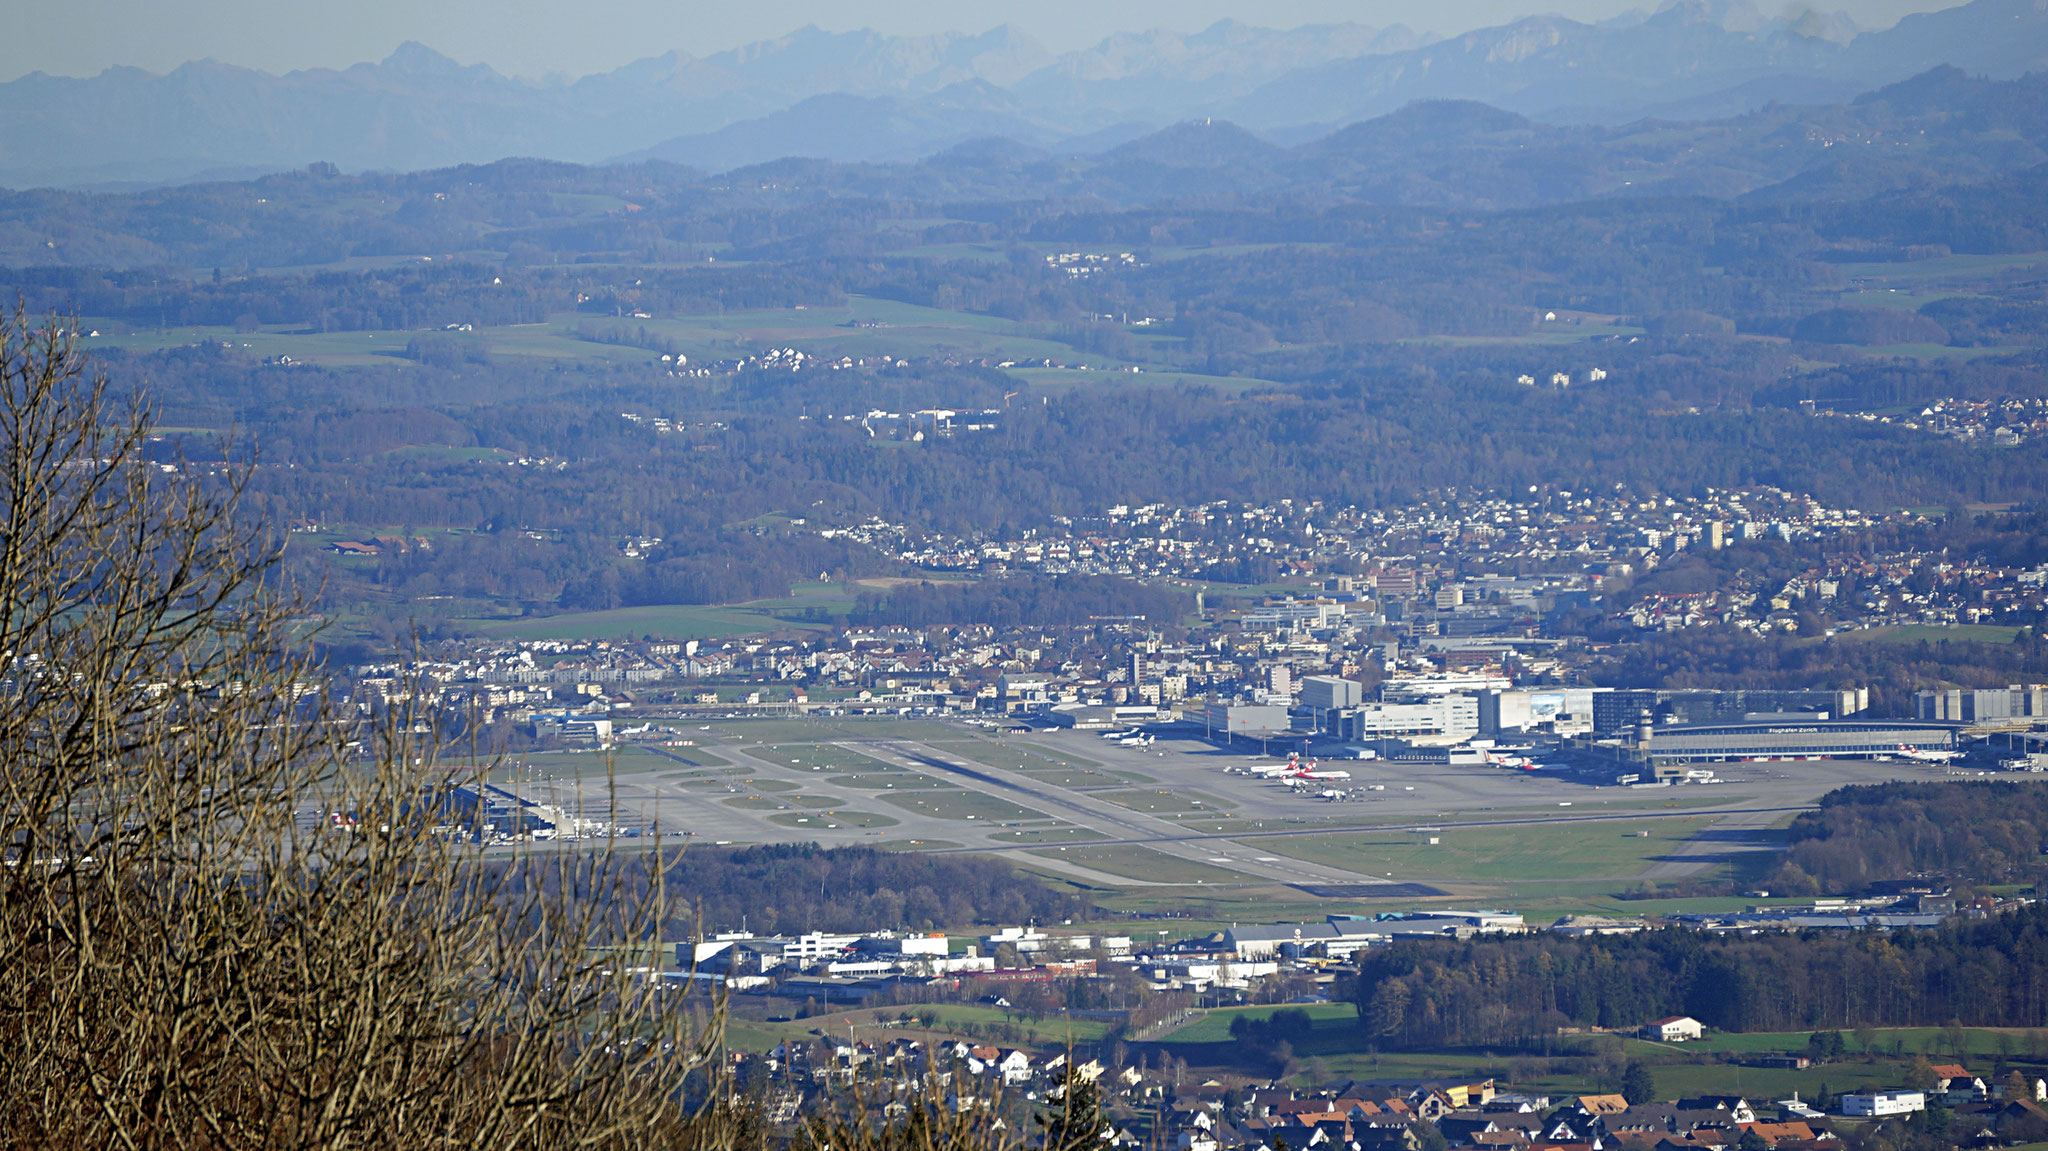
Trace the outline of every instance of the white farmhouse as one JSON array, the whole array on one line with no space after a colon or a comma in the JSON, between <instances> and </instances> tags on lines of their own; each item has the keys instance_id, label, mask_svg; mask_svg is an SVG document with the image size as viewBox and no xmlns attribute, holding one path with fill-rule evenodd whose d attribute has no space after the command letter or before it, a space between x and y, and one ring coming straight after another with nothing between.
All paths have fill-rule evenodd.
<instances>
[{"instance_id":1,"label":"white farmhouse","mask_svg":"<svg viewBox=\"0 0 2048 1151\"><path fill-rule=\"evenodd\" d=\"M1698 1020L1685 1016L1665 1018L1646 1025L1642 1030L1643 1037L1655 1041L1671 1043L1702 1039L1703 1026Z\"/></svg>"}]
</instances>

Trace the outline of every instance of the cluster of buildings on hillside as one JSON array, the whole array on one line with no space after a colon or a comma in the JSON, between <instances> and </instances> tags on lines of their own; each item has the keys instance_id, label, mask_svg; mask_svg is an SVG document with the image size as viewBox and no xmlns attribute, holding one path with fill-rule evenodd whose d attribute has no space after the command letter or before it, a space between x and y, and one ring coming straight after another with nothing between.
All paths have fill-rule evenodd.
<instances>
[{"instance_id":1,"label":"cluster of buildings on hillside","mask_svg":"<svg viewBox=\"0 0 2048 1151\"><path fill-rule=\"evenodd\" d=\"M1777 1151L1841 1151L1846 1145L1829 1116L1799 1098L1760 1102L1738 1095L1712 1095L1632 1103L1619 1094L1563 1097L1503 1090L1495 1080L1341 1080L1312 1087L1216 1078L1198 1081L1170 1063L1113 1068L1065 1051L1043 1056L1028 1049L882 1032L872 1037L824 1037L805 1043L786 1042L761 1056L735 1056L743 1077L764 1084L769 1121L784 1124L834 1097L836 1085L865 1081L887 1119L901 1117L917 1101L959 1111L997 1106L1002 1098L1055 1099L1075 1079L1092 1083L1105 1120L1099 1143L1112 1151L1170 1147L1183 1151L1277 1151L1282 1147L1342 1151L1417 1151L1434 1144L1452 1151L1731 1151L1763 1147ZM2048 1083L2027 1075L1991 1085L1959 1065L1943 1065L1927 1090L1858 1091L1839 1096L1833 1110L1845 1120L1884 1121L1940 1105L1947 1108L1956 1145L1989 1147L2028 1141L2048 1128ZM1647 1034L1692 1024L1682 1018L1644 1029Z\"/></svg>"},{"instance_id":2,"label":"cluster of buildings on hillside","mask_svg":"<svg viewBox=\"0 0 2048 1151\"><path fill-rule=\"evenodd\" d=\"M1132 268L1144 266L1133 252L1106 253L1063 252L1050 254L1043 258L1048 268L1063 271L1071 277L1079 278L1092 275L1100 270L1119 268Z\"/></svg>"},{"instance_id":3,"label":"cluster of buildings on hillside","mask_svg":"<svg viewBox=\"0 0 2048 1151\"><path fill-rule=\"evenodd\" d=\"M1630 691L1591 686L1601 656L1572 623L1660 631L1707 625L1816 634L1883 624L2028 621L2048 612L2048 566L2016 570L1948 554L1816 557L1813 568L1762 579L1767 564L1731 564L1711 591L1637 588L1642 573L1749 539L1810 540L1870 526L1872 517L1766 487L1686 499L1556 491L1521 500L1451 491L1404 509L1364 510L1307 503L1116 506L1011 539L932 536L878 521L815 531L860 542L927 570L1107 574L1164 582L1251 560L1298 581L1299 594L1198 603L1208 626L1176 641L1156 622L1117 616L1077 626L877 626L708 643L473 643L449 645L419 664L362 669L357 701L369 708L421 691L427 702L534 727L535 735L619 735L632 708L788 709L907 714L999 713L1018 720L1095 729L1175 719L1213 736L1293 736L1349 754L1496 757L1528 754L1525 742L1637 752L1637 769L1752 758L1954 754L1958 727L2048 728L2048 699L2033 687L1923 695L1913 719L1871 720L1868 692ZM939 429L969 417L936 410L859 416ZM2048 768L2048 748L2019 737L2004 759ZM622 543L628 555L658 553L661 541L637 536Z\"/></svg>"},{"instance_id":4,"label":"cluster of buildings on hillside","mask_svg":"<svg viewBox=\"0 0 2048 1151\"><path fill-rule=\"evenodd\" d=\"M1331 982L1333 967L1361 949L1404 939L1521 933L1529 929L1522 916L1512 912L1433 909L1371 916L1330 915L1324 921L1274 925L1239 925L1203 938L1173 941L1047 931L1034 927L1005 927L956 948L944 934L833 933L763 936L744 931L716 933L676 946L669 978L721 981L735 990L826 1002L860 1002L914 987L946 992L1068 980L1137 981L1154 991L1249 992L1272 980L1300 979L1304 988Z\"/></svg>"},{"instance_id":5,"label":"cluster of buildings on hillside","mask_svg":"<svg viewBox=\"0 0 2048 1151\"><path fill-rule=\"evenodd\" d=\"M1623 491L1544 491L1521 498L1449 491L1405 507L1363 509L1289 500L1263 505L1218 501L1192 506L1113 506L1098 516L1053 518L1054 529L1028 531L1014 539L946 536L875 519L835 531L926 569L1198 577L1218 565L1246 558L1269 563L1284 574L1309 576L1392 568L1416 572L1431 594L1445 581L1439 573L1456 572L1477 561L1497 571L1570 562L1563 570L1607 576L1635 574L1689 548L1717 549L1743 540L1816 538L1868 527L1883 518L1851 509L1831 509L1814 500L1775 488L1711 491L1704 497L1638 497Z\"/></svg>"},{"instance_id":6,"label":"cluster of buildings on hillside","mask_svg":"<svg viewBox=\"0 0 2048 1151\"><path fill-rule=\"evenodd\" d=\"M1522 500L1451 492L1404 509L1364 510L1307 503L1118 506L1009 539L932 536L878 521L815 529L794 518L788 526L859 541L926 570L1103 574L1169 583L1235 565L1294 580L1302 591L1259 601L1201 602L1208 628L1199 642L1170 644L1146 621L1098 620L1082 627L847 627L822 635L711 644L473 644L416 668L472 703L513 713L552 708L563 685L699 687L661 702L945 712L1031 705L1171 708L1185 698L1262 707L1293 692L1276 681L1322 675L1363 680L1400 679L1331 734L1352 739L1534 726L1559 734L1614 731L1578 696L1597 654L1578 635L1590 620L1620 634L1711 626L1818 633L1894 624L1964 624L2036 619L2048 610L2048 568L2013 569L1942 553L1817 557L1812 568L1762 579L1763 565L1734 564L1704 591L1642 585L1643 573L1751 538L1807 540L1870 526L1871 517L1770 488L1684 499L1557 491ZM939 410L854 416L893 436L968 427L995 414ZM1864 708L1805 701L1722 710L1716 721L1749 713L1826 711L1837 721ZM1972 700L1919 717L1973 723L1993 710ZM1455 691L1413 684L1424 673L1491 677ZM657 557L663 541L635 536L620 543L625 556ZM1367 704L1363 699L1318 707L1303 731L1327 731L1322 712ZM1528 699L1508 694L1482 715L1488 688L1536 691Z\"/></svg>"},{"instance_id":7,"label":"cluster of buildings on hillside","mask_svg":"<svg viewBox=\"0 0 2048 1151\"><path fill-rule=\"evenodd\" d=\"M1741 573L1701 590L1652 590L1615 597L1609 593L1694 551L1717 551L1752 539L1813 540L1870 527L1879 517L1769 488L1712 493L1702 498L1635 498L1622 493L1548 493L1528 500L1450 495L1403 508L1363 510L1311 503L1115 506L1094 517L1056 518L1054 531L1028 531L1014 539L943 536L877 520L823 533L858 540L927 571L1114 575L1143 579L1210 579L1230 565L1252 564L1278 577L1323 577L1325 594L1245 613L1239 623L1253 629L1350 633L1383 626L1408 635L1526 634L1560 611L1585 608L1646 631L1722 624L1758 633L1800 630L1803 613L1826 614L1835 630L1905 624L1970 624L2033 616L2048 608L2048 567L2013 568L1937 553L1829 556L1808 569L1779 576Z\"/></svg>"},{"instance_id":8,"label":"cluster of buildings on hillside","mask_svg":"<svg viewBox=\"0 0 2048 1151\"><path fill-rule=\"evenodd\" d=\"M1814 415L1855 419L1895 426L1971 442L1980 442L1998 446L2015 446L2048 435L2048 400L2036 396L1992 400L1942 399L1923 405L1917 412L1895 415L1858 411L1840 412L1829 409L1810 409Z\"/></svg>"}]
</instances>

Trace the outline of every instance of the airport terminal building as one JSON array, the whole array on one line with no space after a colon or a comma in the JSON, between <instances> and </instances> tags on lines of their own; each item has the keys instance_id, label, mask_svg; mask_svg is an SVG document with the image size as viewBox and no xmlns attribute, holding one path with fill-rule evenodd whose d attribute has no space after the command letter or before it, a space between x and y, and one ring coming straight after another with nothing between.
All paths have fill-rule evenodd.
<instances>
[{"instance_id":1,"label":"airport terminal building","mask_svg":"<svg viewBox=\"0 0 2048 1151\"><path fill-rule=\"evenodd\" d=\"M1950 752L1956 749L1957 724L1898 720L1732 723L1673 726L1652 729L1645 749L1652 764L1705 763L1767 759L1846 758L1880 759L1900 756L1903 748L1926 752Z\"/></svg>"}]
</instances>

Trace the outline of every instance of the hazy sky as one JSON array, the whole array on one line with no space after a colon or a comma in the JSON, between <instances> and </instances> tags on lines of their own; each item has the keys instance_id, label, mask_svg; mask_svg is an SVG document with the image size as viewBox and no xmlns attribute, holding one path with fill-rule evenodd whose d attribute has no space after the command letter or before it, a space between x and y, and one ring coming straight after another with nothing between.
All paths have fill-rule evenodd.
<instances>
[{"instance_id":1,"label":"hazy sky","mask_svg":"<svg viewBox=\"0 0 2048 1151\"><path fill-rule=\"evenodd\" d=\"M1447 35L1541 11L1590 20L1656 4L1657 0L1103 0L760 0L749 3L696 0L68 0L55 4L0 0L0 80L39 70L61 75L89 75L114 64L164 71L186 60L207 57L273 72L381 59L403 40L416 39L464 63L482 62L514 75L585 74L674 49L701 56L814 23L832 31L867 27L894 34L981 30L1011 22L1055 51L1086 46L1113 32L1161 27L1193 32L1225 16L1271 28L1349 20L1374 25L1398 23ZM1809 7L1847 10L1861 25L1885 27L1905 12L1945 7L1956 0L1815 0ZM1751 0L1769 15L1801 0Z\"/></svg>"}]
</instances>

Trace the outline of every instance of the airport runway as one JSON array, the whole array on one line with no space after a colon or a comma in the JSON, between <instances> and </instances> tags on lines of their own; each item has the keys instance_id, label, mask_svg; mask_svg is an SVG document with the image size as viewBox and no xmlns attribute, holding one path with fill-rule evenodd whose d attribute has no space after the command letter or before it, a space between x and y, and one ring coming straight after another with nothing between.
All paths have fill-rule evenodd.
<instances>
[{"instance_id":1,"label":"airport runway","mask_svg":"<svg viewBox=\"0 0 2048 1151\"><path fill-rule=\"evenodd\" d=\"M932 720L929 737L903 735L901 723L867 734L858 720L818 725L814 734L779 729L756 737L744 721L713 724L700 749L727 761L729 768L691 768L685 752L646 748L675 761L677 770L716 777L715 786L685 787L655 771L620 775L621 805L670 837L687 831L696 841L933 844L923 850L1001 854L1030 853L1030 863L1095 885L1161 886L1037 852L1056 846L1136 846L1242 875L1247 884L1385 884L1411 881L1277 856L1258 850L1261 839L1421 826L1455 829L1721 817L1637 878L1670 879L1697 873L1732 851L1755 850L1745 838L1848 783L1948 778L1946 767L1911 763L1829 762L1727 765L1724 784L1650 790L1595 788L1553 777L1477 765L1425 765L1354 761L1323 764L1353 772L1352 786L1382 785L1369 802L1328 802L1225 768L1261 761L1255 748L1220 750L1200 740L1161 741L1149 748L1126 748L1073 731L992 738L984 730L955 721ZM855 750L891 769L911 771L1041 813L1021 821L944 818L882 801L884 792L845 784L849 772L806 769L761 753L764 747L805 743ZM1227 810L1213 817L1254 825L1245 831L1209 832L1109 802L1095 792L1156 789L1211 796ZM1117 774L1072 787L991 764L933 742L1008 745L1056 762L1085 760ZM1099 838L1018 840L1049 819ZM893 824L879 829L831 825L840 810L886 816ZM1689 806L1613 809L1613 804L1653 804L1662 799ZM1691 805L1720 794L1730 796L1726 805ZM726 801L750 796L751 809ZM802 794L810 806L787 803Z\"/></svg>"},{"instance_id":2,"label":"airport runway","mask_svg":"<svg viewBox=\"0 0 2048 1151\"><path fill-rule=\"evenodd\" d=\"M1025 775L975 762L970 765L936 752L921 752L911 745L898 744L888 749L900 765L930 769L960 785L1021 803L1102 835L1110 843L1142 845L1168 855L1282 883L1384 884L1388 880L1320 864L1261 855L1219 836L1190 836L1181 825L1099 800ZM1058 867L1063 861L1035 854L1034 862Z\"/></svg>"}]
</instances>

